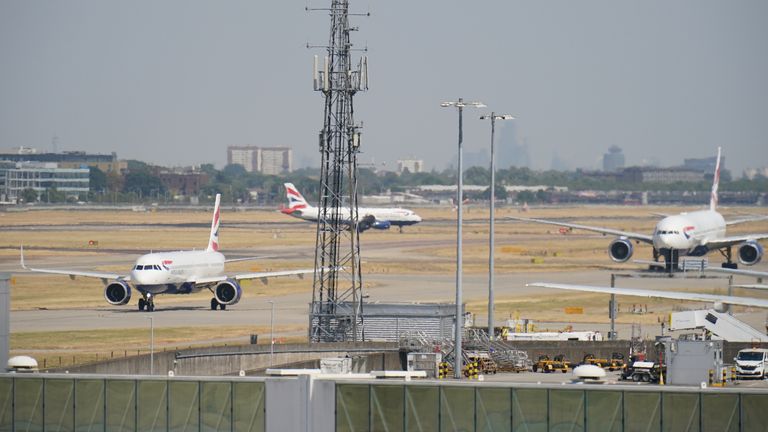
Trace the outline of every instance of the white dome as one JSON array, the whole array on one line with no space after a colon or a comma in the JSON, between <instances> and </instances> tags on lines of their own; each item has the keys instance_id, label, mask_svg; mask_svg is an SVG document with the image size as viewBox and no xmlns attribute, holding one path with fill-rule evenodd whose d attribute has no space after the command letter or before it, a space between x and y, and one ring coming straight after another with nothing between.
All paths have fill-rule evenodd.
<instances>
[{"instance_id":1,"label":"white dome","mask_svg":"<svg viewBox=\"0 0 768 432\"><path fill-rule=\"evenodd\" d=\"M573 375L578 378L583 379L597 379L604 378L606 375L605 370L595 365L590 365L588 364L579 366L573 369Z\"/></svg>"},{"instance_id":2,"label":"white dome","mask_svg":"<svg viewBox=\"0 0 768 432\"><path fill-rule=\"evenodd\" d=\"M8 365L7 365L9 369L37 369L38 365L37 361L33 357L21 355L12 357L8 361Z\"/></svg>"}]
</instances>

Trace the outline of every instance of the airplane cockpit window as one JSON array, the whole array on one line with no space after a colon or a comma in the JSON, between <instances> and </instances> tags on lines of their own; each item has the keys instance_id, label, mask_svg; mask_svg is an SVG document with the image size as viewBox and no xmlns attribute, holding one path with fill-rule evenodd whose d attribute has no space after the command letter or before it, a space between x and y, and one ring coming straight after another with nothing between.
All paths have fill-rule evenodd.
<instances>
[{"instance_id":1,"label":"airplane cockpit window","mask_svg":"<svg viewBox=\"0 0 768 432\"><path fill-rule=\"evenodd\" d=\"M143 265L136 265L135 270L141 270L143 269Z\"/></svg>"},{"instance_id":2,"label":"airplane cockpit window","mask_svg":"<svg viewBox=\"0 0 768 432\"><path fill-rule=\"evenodd\" d=\"M155 265L152 267L156 270L161 270L159 265Z\"/></svg>"}]
</instances>

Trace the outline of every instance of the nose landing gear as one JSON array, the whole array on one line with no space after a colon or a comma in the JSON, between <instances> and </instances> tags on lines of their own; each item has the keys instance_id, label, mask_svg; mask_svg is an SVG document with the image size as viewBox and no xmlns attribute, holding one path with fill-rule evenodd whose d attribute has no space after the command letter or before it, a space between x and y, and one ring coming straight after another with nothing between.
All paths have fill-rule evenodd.
<instances>
[{"instance_id":1,"label":"nose landing gear","mask_svg":"<svg viewBox=\"0 0 768 432\"><path fill-rule=\"evenodd\" d=\"M151 294L145 294L144 297L139 299L138 303L138 307L139 311L143 311L146 309L147 312L153 312L155 308L153 298Z\"/></svg>"}]
</instances>

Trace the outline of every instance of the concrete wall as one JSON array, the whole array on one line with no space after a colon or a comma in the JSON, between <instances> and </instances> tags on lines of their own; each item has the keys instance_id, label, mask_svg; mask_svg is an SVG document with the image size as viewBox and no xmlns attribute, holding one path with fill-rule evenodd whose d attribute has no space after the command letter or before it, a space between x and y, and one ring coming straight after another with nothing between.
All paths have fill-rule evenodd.
<instances>
[{"instance_id":1,"label":"concrete wall","mask_svg":"<svg viewBox=\"0 0 768 432\"><path fill-rule=\"evenodd\" d=\"M270 345L248 345L191 349L174 352L155 352L153 368L155 375L166 375L170 371L179 376L215 376L236 375L240 371L251 371L262 370L273 365L281 365L315 361L325 357L364 356L370 354L386 352L393 353L389 356L374 357L370 360L361 360L357 367L378 369L378 365L399 365L397 358L398 349L396 344L388 343L369 343L365 344L341 343L329 343L325 344L299 344L275 345L274 355L270 354ZM148 375L150 371L150 355L112 359L107 361L74 367L49 369L50 372L90 373L129 375Z\"/></svg>"}]
</instances>

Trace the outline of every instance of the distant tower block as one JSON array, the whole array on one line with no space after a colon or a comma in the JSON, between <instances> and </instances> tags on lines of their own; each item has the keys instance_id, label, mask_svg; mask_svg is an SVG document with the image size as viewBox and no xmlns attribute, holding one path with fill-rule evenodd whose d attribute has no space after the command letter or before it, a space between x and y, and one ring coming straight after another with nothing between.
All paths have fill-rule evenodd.
<instances>
[{"instance_id":1,"label":"distant tower block","mask_svg":"<svg viewBox=\"0 0 768 432\"><path fill-rule=\"evenodd\" d=\"M603 170L607 172L614 172L624 167L625 165L625 157L623 153L622 149L614 145L609 148L608 153L604 154L603 159Z\"/></svg>"},{"instance_id":2,"label":"distant tower block","mask_svg":"<svg viewBox=\"0 0 768 432\"><path fill-rule=\"evenodd\" d=\"M362 289L360 266L359 234L356 224L358 217L357 176L357 156L360 146L360 126L354 122L353 96L359 91L368 90L367 57L361 56L354 71L352 66L350 32L357 29L349 26L349 0L332 0L329 12L331 19L330 36L326 56L321 60L315 55L313 73L314 89L324 94L324 124L319 136L319 150L321 154L321 167L316 238L315 267L312 302L310 306L309 338L310 342L357 341L364 340Z\"/></svg>"}]
</instances>

